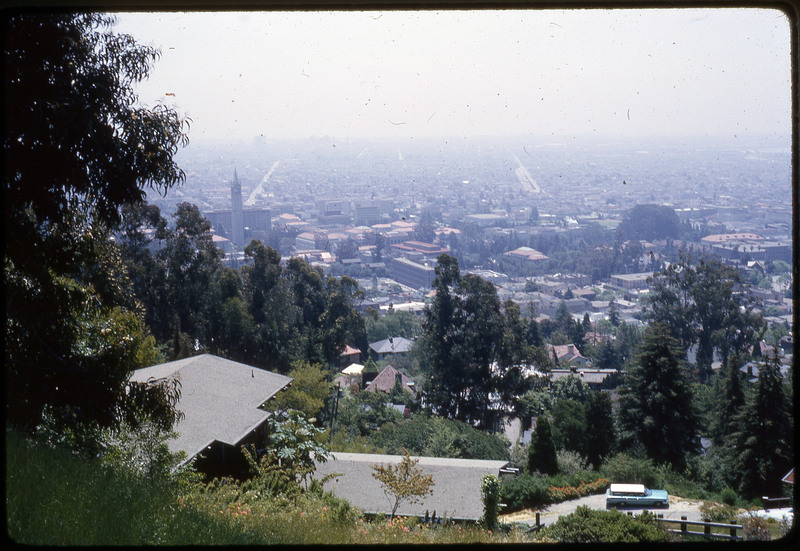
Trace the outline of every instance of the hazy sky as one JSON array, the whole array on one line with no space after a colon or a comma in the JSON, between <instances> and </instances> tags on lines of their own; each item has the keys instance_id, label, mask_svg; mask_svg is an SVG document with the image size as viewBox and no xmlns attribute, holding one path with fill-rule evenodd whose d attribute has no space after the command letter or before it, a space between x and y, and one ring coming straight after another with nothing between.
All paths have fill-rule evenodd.
<instances>
[{"instance_id":1,"label":"hazy sky","mask_svg":"<svg viewBox=\"0 0 800 551\"><path fill-rule=\"evenodd\" d=\"M750 136L767 133L790 137L790 40L788 19L779 11L752 9L641 10L349 12L260 12L119 14L116 31L132 34L140 42L162 49L150 79L138 87L140 100L147 105L164 102L192 119L190 140L244 138L393 136L409 137L526 134L563 138L591 135L622 139L656 135Z\"/></svg>"}]
</instances>

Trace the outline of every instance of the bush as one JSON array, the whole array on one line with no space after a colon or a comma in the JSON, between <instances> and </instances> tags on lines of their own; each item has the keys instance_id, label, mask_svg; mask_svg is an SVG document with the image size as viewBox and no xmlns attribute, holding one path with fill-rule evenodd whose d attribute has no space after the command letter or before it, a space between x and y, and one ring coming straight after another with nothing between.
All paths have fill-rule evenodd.
<instances>
[{"instance_id":1,"label":"bush","mask_svg":"<svg viewBox=\"0 0 800 551\"><path fill-rule=\"evenodd\" d=\"M599 473L591 470L582 470L573 473L566 477L566 481L568 485L575 486L592 483L602 478Z\"/></svg>"},{"instance_id":2,"label":"bush","mask_svg":"<svg viewBox=\"0 0 800 551\"><path fill-rule=\"evenodd\" d=\"M502 486L501 493L503 502L507 504L507 508L512 511L528 508L537 508L542 507L548 503L548 491L551 486L558 485L552 482L557 479L560 484L560 477L546 477L527 474L522 474L514 478L505 482Z\"/></svg>"},{"instance_id":3,"label":"bush","mask_svg":"<svg viewBox=\"0 0 800 551\"><path fill-rule=\"evenodd\" d=\"M733 506L736 504L738 497L735 491L731 487L726 487L721 491L719 498L722 503L726 505Z\"/></svg>"},{"instance_id":4,"label":"bush","mask_svg":"<svg viewBox=\"0 0 800 551\"><path fill-rule=\"evenodd\" d=\"M747 541L767 541L771 539L768 525L765 519L750 514L747 519L743 523L744 539Z\"/></svg>"},{"instance_id":5,"label":"bush","mask_svg":"<svg viewBox=\"0 0 800 551\"><path fill-rule=\"evenodd\" d=\"M484 512L482 520L483 526L491 531L497 528L498 519L500 488L498 477L488 473L483 475L481 483L481 493L484 506Z\"/></svg>"},{"instance_id":6,"label":"bush","mask_svg":"<svg viewBox=\"0 0 800 551\"><path fill-rule=\"evenodd\" d=\"M548 489L548 500L553 503L579 498L585 496L599 493L605 491L609 486L609 480L601 478L593 482L589 483L582 482L576 486L562 486L560 487L554 486Z\"/></svg>"},{"instance_id":7,"label":"bush","mask_svg":"<svg viewBox=\"0 0 800 551\"><path fill-rule=\"evenodd\" d=\"M370 444L385 449L388 454L404 454L403 449L407 449L411 455L448 457L472 459L484 459L509 460L509 442L503 435L492 434L476 429L461 421L429 416L419 414L405 420L399 420L382 425L379 431L374 432L367 438Z\"/></svg>"},{"instance_id":8,"label":"bush","mask_svg":"<svg viewBox=\"0 0 800 551\"><path fill-rule=\"evenodd\" d=\"M557 522L540 530L540 537L562 543L580 543L661 542L667 541L667 533L658 524L652 514L645 512L635 517L630 517L616 510L604 511L593 510L581 505L573 514L560 517Z\"/></svg>"},{"instance_id":9,"label":"bush","mask_svg":"<svg viewBox=\"0 0 800 551\"><path fill-rule=\"evenodd\" d=\"M655 465L651 459L641 459L630 456L625 453L619 453L606 460L600 468L600 472L604 477L609 479L613 483L622 483L643 484L650 488L657 488L662 486L663 481L657 470Z\"/></svg>"},{"instance_id":10,"label":"bush","mask_svg":"<svg viewBox=\"0 0 800 551\"><path fill-rule=\"evenodd\" d=\"M608 487L609 481L590 471L582 471L569 477L558 475L550 476L523 474L505 482L502 486L501 491L502 500L507 506L508 512L528 508L540 508L549 504L602 492Z\"/></svg>"},{"instance_id":11,"label":"bush","mask_svg":"<svg viewBox=\"0 0 800 551\"><path fill-rule=\"evenodd\" d=\"M722 523L735 524L739 513L739 509L731 505L721 504L705 501L701 505L699 509L703 516L703 519L708 519L712 522Z\"/></svg>"},{"instance_id":12,"label":"bush","mask_svg":"<svg viewBox=\"0 0 800 551\"><path fill-rule=\"evenodd\" d=\"M568 450L560 449L556 454L559 472L565 475L571 475L580 471L585 471L587 468L587 460L577 452Z\"/></svg>"}]
</instances>

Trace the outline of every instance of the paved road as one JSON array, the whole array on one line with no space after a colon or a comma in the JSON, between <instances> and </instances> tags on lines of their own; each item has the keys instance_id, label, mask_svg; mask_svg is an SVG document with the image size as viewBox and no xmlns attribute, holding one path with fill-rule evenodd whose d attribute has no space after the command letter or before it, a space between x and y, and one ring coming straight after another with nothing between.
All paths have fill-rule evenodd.
<instances>
[{"instance_id":1,"label":"paved road","mask_svg":"<svg viewBox=\"0 0 800 551\"><path fill-rule=\"evenodd\" d=\"M553 504L540 511L540 522L546 526L555 523L560 516L573 513L579 506L584 505L594 509L605 510L605 494L599 494ZM670 503L668 508L648 508L654 513L664 515L662 518L680 520L682 516L686 516L688 520L702 520L699 508L702 502L697 500L689 500L674 496L670 496ZM530 509L502 516L503 522L521 522L529 524L535 524L535 512ZM617 509L623 512L631 512L635 515L640 513L646 508L638 507L625 507Z\"/></svg>"}]
</instances>

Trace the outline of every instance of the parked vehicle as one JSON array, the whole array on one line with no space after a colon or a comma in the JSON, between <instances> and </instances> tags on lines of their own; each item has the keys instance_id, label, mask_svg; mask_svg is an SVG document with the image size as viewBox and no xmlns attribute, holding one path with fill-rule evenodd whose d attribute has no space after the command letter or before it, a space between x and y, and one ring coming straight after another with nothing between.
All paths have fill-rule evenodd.
<instances>
[{"instance_id":1,"label":"parked vehicle","mask_svg":"<svg viewBox=\"0 0 800 551\"><path fill-rule=\"evenodd\" d=\"M606 492L606 508L618 506L638 506L669 507L669 499L668 492L664 490L652 490L647 488L641 484L611 484L609 488Z\"/></svg>"}]
</instances>

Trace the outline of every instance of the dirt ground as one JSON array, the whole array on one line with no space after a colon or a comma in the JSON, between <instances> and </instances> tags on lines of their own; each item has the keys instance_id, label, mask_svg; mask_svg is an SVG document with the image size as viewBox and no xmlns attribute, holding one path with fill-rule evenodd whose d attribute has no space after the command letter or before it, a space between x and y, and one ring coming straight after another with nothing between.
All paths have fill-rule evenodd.
<instances>
[{"instance_id":1,"label":"dirt ground","mask_svg":"<svg viewBox=\"0 0 800 551\"><path fill-rule=\"evenodd\" d=\"M622 512L631 512L635 515L641 513L644 509L648 509L666 519L680 520L683 515L689 520L701 521L702 516L699 510L702 501L685 499L680 497L670 495L669 508L657 508L631 507L617 508ZM544 525L549 525L556 522L560 516L573 513L579 506L584 505L594 509L605 510L605 494L599 494L553 504L540 511L540 522ZM509 523L519 522L534 525L535 521L535 510L524 510L507 515L501 515L501 521Z\"/></svg>"}]
</instances>

